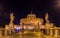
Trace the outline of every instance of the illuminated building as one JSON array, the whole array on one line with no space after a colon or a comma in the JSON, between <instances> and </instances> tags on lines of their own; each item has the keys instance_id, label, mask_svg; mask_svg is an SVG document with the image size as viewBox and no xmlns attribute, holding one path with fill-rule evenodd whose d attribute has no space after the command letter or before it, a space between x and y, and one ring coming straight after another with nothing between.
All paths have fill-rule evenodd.
<instances>
[{"instance_id":1,"label":"illuminated building","mask_svg":"<svg viewBox=\"0 0 60 38\"><path fill-rule=\"evenodd\" d=\"M28 14L26 18L22 18L22 19L20 19L20 25L18 26L13 23L14 20L14 16L13 13L10 14L10 23L8 25L5 25L5 30L7 30L5 31L5 35L7 35L7 32L6 31L10 31L9 33L11 33L11 31L13 31L14 32L14 28L16 28L18 31L19 29L24 29L24 30L27 30L27 29L30 30L30 29L34 29L34 30L41 30L41 29L45 29L46 34L43 33L43 32L40 32L38 33L39 36L41 35L39 33L43 33L43 34L46 38L52 38L53 37L54 38L54 37L59 37L60 36L60 31L59 32L60 28L56 27L56 26L54 26L54 23L50 23L48 19L49 19L48 13L46 13L46 15L45 15L45 21L46 21L45 25L43 25L43 18L37 18L36 15L31 12L31 14ZM12 30L10 31L10 30Z\"/></svg>"},{"instance_id":2,"label":"illuminated building","mask_svg":"<svg viewBox=\"0 0 60 38\"><path fill-rule=\"evenodd\" d=\"M26 29L29 25L30 26L38 28L38 25L42 25L43 23L43 19L41 18L37 18L36 15L31 13L32 14L28 14L27 17L28 18L24 18L20 19L20 23L23 23L20 25L25 26L26 26Z\"/></svg>"}]
</instances>

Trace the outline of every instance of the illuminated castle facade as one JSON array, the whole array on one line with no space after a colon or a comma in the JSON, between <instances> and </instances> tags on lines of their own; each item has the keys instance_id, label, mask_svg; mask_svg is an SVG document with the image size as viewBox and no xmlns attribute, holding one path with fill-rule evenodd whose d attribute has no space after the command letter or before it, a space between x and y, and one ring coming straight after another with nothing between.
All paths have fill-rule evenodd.
<instances>
[{"instance_id":1,"label":"illuminated castle facade","mask_svg":"<svg viewBox=\"0 0 60 38\"><path fill-rule=\"evenodd\" d=\"M37 18L36 15L31 13L32 14L28 14L26 18L24 18L20 19L20 25L19 26L15 25L14 26L13 20L14 22L14 16L12 12L10 15L10 23L7 25L5 25L5 29L7 30L12 29L14 32L14 28L20 28L26 30L26 29L31 30L32 29L39 30L37 29L41 30L39 29L45 29L45 33L46 31L47 35L50 35L46 37L53 37L51 36L58 37L60 36L59 33L60 35L60 30L59 32L60 28L54 26L54 23L49 23L49 22L48 18L49 20L48 16L49 18L48 13L46 13L45 18L46 22L44 26L43 23L43 18Z\"/></svg>"},{"instance_id":2,"label":"illuminated castle facade","mask_svg":"<svg viewBox=\"0 0 60 38\"><path fill-rule=\"evenodd\" d=\"M33 27L34 29L34 27L38 29L38 25L43 25L43 19L41 18L37 18L36 15L31 13L32 14L28 14L27 17L28 18L24 18L20 19L20 22L22 26L23 24L25 28L26 26L26 28L30 26L32 28Z\"/></svg>"},{"instance_id":3,"label":"illuminated castle facade","mask_svg":"<svg viewBox=\"0 0 60 38\"><path fill-rule=\"evenodd\" d=\"M20 25L28 26L32 26L33 27L42 29L46 28L50 28L54 26L53 23L49 23L48 17L49 17L47 12L45 16L46 23L47 24L43 25L43 18L37 18L36 15L31 13L32 14L28 14L26 18L24 18L20 19Z\"/></svg>"}]
</instances>

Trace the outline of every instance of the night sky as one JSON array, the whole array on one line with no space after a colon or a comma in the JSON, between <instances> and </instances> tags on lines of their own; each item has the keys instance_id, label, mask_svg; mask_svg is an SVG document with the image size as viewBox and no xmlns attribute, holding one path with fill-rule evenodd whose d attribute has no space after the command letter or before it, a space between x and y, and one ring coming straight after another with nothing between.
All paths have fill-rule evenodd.
<instances>
[{"instance_id":1,"label":"night sky","mask_svg":"<svg viewBox=\"0 0 60 38\"><path fill-rule=\"evenodd\" d=\"M58 3L56 1L58 0L38 0L40 1L36 0L32 1L34 0L14 0L16 1L11 0L7 1L9 0L3 0L2 2L1 0L1 5L0 6L4 6L2 7L4 8L0 9L0 14L1 12L0 17L0 25L8 24L9 22L9 13L13 12L15 16L14 24L19 24L19 20L22 18L26 17L27 14L31 13L32 10L33 14L36 14L37 16L37 17L41 18L39 17L44 18L45 13L48 12L49 16L49 19L52 24L52 21L55 25L59 27L60 25L60 6L59 5L57 6ZM59 2L59 4L60 4L60 3ZM4 15L5 15L5 16L4 17ZM1 21L2 20L4 21ZM44 22L45 24L45 21Z\"/></svg>"}]
</instances>

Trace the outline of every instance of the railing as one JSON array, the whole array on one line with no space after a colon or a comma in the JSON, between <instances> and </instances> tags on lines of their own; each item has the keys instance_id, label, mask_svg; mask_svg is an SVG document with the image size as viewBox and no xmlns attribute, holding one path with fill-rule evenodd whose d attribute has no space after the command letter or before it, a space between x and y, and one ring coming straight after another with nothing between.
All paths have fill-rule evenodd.
<instances>
[{"instance_id":1,"label":"railing","mask_svg":"<svg viewBox=\"0 0 60 38\"><path fill-rule=\"evenodd\" d=\"M60 28L58 27L54 27L56 28L45 28L45 34L49 36L58 37L60 37Z\"/></svg>"},{"instance_id":2,"label":"railing","mask_svg":"<svg viewBox=\"0 0 60 38\"><path fill-rule=\"evenodd\" d=\"M4 28L0 28L0 38L6 38L11 37L9 36L13 33L9 30L9 31Z\"/></svg>"},{"instance_id":3,"label":"railing","mask_svg":"<svg viewBox=\"0 0 60 38\"><path fill-rule=\"evenodd\" d=\"M54 27L52 28L45 28L45 35L47 36L56 37L60 37L60 27ZM8 30L4 29L5 28L0 28L0 37L4 37L2 36L7 37L8 35ZM10 32L9 30L9 34L12 34L11 30Z\"/></svg>"}]
</instances>

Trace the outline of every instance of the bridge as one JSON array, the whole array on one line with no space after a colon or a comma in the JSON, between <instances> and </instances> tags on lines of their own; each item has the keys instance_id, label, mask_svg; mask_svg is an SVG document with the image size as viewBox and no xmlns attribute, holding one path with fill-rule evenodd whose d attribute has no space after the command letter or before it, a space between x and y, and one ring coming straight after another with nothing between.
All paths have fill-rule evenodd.
<instances>
[{"instance_id":1,"label":"bridge","mask_svg":"<svg viewBox=\"0 0 60 38\"><path fill-rule=\"evenodd\" d=\"M31 38L34 36L38 36L36 38L38 37L43 38L43 37L46 38L60 38L60 28L58 27L59 28L55 27L53 28L48 28L50 29L46 28L44 29L46 30L35 30L31 31L27 30L19 31L19 33L16 33L9 30L9 31L3 28L0 28L0 38L11 38L12 36L12 38L16 36L14 35L18 36L15 38L18 38L20 35L21 38L23 38L21 37L26 38L22 36L24 36L28 37L28 35L32 37Z\"/></svg>"}]
</instances>

